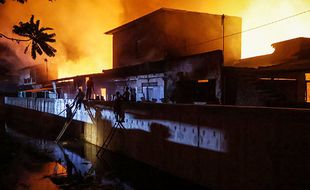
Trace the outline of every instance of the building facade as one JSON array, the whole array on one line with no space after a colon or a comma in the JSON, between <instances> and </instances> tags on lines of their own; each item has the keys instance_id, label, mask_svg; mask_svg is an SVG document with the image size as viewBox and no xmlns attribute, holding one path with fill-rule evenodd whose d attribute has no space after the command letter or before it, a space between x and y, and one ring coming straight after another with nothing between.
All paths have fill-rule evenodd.
<instances>
[{"instance_id":1,"label":"building facade","mask_svg":"<svg viewBox=\"0 0 310 190\"><path fill-rule=\"evenodd\" d=\"M23 68L18 71L19 75L18 82L18 93L20 97L46 97L46 98L50 97L49 94L54 94L50 96L52 97L56 97L55 93L55 89L49 81L55 79L59 76L58 75L57 65L53 64L48 65L47 67L47 63L45 64L39 64Z\"/></svg>"},{"instance_id":2,"label":"building facade","mask_svg":"<svg viewBox=\"0 0 310 190\"><path fill-rule=\"evenodd\" d=\"M310 38L296 38L276 43L272 45L275 49L274 53L267 55L254 57L241 60L233 67L227 67L224 74L226 78L227 89L225 93L227 99L226 103L236 105L258 105L265 106L302 107L308 106L310 101L309 97L310 91L309 79L310 73Z\"/></svg>"},{"instance_id":3,"label":"building facade","mask_svg":"<svg viewBox=\"0 0 310 190\"><path fill-rule=\"evenodd\" d=\"M239 60L241 56L241 37L242 23L241 18L232 16L218 15L196 12L162 8L105 33L113 35L113 68L116 68L144 63L157 61L197 54L217 50L224 50L224 61L226 65L236 60ZM223 38L221 37L232 34L236 35Z\"/></svg>"}]
</instances>

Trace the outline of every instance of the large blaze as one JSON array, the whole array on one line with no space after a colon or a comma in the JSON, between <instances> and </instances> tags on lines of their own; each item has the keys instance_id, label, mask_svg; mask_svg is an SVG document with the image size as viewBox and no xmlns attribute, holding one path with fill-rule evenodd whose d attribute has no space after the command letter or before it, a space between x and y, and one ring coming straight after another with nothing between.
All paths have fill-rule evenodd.
<instances>
[{"instance_id":1,"label":"large blaze","mask_svg":"<svg viewBox=\"0 0 310 190\"><path fill-rule=\"evenodd\" d=\"M310 28L308 22L310 18L310 11L303 14L297 15L296 14L304 12L310 9L310 0L298 0L294 1L288 0L274 0L270 1L264 0L253 0L250 5L248 9L244 10L241 16L243 17L243 30L245 30L253 28L274 22L275 23L257 29L249 32L243 33L242 38L242 57L250 57L265 54L271 53L275 50L271 46L271 44L277 42L298 37L310 37ZM295 17L288 18L293 15L296 15ZM278 21L282 19L282 21Z\"/></svg>"},{"instance_id":2,"label":"large blaze","mask_svg":"<svg viewBox=\"0 0 310 190\"><path fill-rule=\"evenodd\" d=\"M58 68L59 78L90 73L97 73L112 67L112 37L104 34L104 32L144 15L161 7L165 7L217 14L224 14L243 17L243 30L249 29L287 17L310 9L310 0L243 0L238 2L230 0L215 1L213 0L197 0L193 1L183 0L172 0L168 1L164 0L112 0L108 1L96 0L89 1L71 0L59 0L51 2L47 0L29 0L26 4L21 5L14 1L7 0L6 4L0 6L0 15L1 25L0 32L10 35L12 26L20 21L27 21L33 13L37 19L40 19L42 26L47 26L55 29L57 43L53 45L58 51L56 57L49 59L48 64L58 64ZM310 29L308 22L310 19L310 12L241 34L242 35L242 58L270 53L274 50L271 46L272 43L296 37L310 37ZM23 55L23 46L14 44L11 45L23 60L29 60L29 55ZM35 62L42 63L42 59L47 57L43 57ZM0 43L4 43L4 39L0 39Z\"/></svg>"}]
</instances>

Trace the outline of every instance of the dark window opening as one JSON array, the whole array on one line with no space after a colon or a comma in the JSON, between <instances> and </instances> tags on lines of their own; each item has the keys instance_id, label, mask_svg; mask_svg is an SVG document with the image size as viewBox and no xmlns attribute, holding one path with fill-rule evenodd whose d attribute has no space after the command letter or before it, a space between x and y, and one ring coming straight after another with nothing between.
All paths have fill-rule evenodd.
<instances>
[{"instance_id":1,"label":"dark window opening","mask_svg":"<svg viewBox=\"0 0 310 190\"><path fill-rule=\"evenodd\" d=\"M217 103L216 93L215 92L216 82L215 78L210 80L201 80L197 81L189 80L182 80L177 82L175 90L173 92L172 97L172 101L176 102L177 103L189 103L200 102L213 103Z\"/></svg>"},{"instance_id":2,"label":"dark window opening","mask_svg":"<svg viewBox=\"0 0 310 190\"><path fill-rule=\"evenodd\" d=\"M200 80L196 82L194 88L195 88L194 101L195 102L203 102L212 103L216 103L217 100L215 90L216 85L216 81L213 79L211 80Z\"/></svg>"},{"instance_id":3,"label":"dark window opening","mask_svg":"<svg viewBox=\"0 0 310 190\"><path fill-rule=\"evenodd\" d=\"M37 92L37 98L45 98L45 92Z\"/></svg>"}]
</instances>

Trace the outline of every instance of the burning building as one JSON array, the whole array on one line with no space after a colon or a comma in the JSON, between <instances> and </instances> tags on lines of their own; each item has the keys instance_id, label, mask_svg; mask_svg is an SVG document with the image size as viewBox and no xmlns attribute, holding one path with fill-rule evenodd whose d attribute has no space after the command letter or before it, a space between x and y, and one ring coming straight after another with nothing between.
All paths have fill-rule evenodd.
<instances>
[{"instance_id":1,"label":"burning building","mask_svg":"<svg viewBox=\"0 0 310 190\"><path fill-rule=\"evenodd\" d=\"M104 70L103 73L93 75L95 86L95 97L102 96L111 101L111 96L117 91L123 92L127 87L136 94L135 100L139 101L168 102L168 101L188 103L197 102L222 102L221 72L223 65L227 65L232 64L234 60L239 60L241 53L241 36L238 35L233 38L222 38L225 33L240 33L241 29L241 18L221 15L217 15L179 10L162 8L142 17L107 32L105 34L113 34L113 69L109 70ZM82 75L84 76L70 77L62 80L75 80L70 84L77 88L81 87L85 91L85 83L90 75ZM70 92L64 92L64 97L75 97L71 89ZM61 84L62 79L56 81Z\"/></svg>"},{"instance_id":2,"label":"burning building","mask_svg":"<svg viewBox=\"0 0 310 190\"><path fill-rule=\"evenodd\" d=\"M17 119L25 122L20 127L29 131L50 129L60 131L62 126L54 120L60 116L65 117L65 104L72 104L77 88L86 89L86 82L92 76L95 88L94 92L96 97L103 96L107 101L117 91L122 91L128 87L136 93L134 101L140 101L188 103L222 103L236 105L292 105L303 101L310 96L304 94L309 85L309 39L301 38L274 44L275 50L274 54L240 60L240 41L229 43L228 38L220 38L228 27L236 28L238 34L240 30L241 19L236 18L236 26L226 26L228 17L167 9L161 9L108 32L113 35L114 53L114 68L98 73L53 80L59 89L60 99L32 98L27 99L6 97L5 102L11 110L9 126L18 126ZM304 176L309 176L309 155L304 153L305 147L309 145L309 110L259 107L175 104L148 104L128 103L124 105L125 114L124 125L125 133L113 125L116 121L110 102L85 101L85 106L75 110L74 118L76 127L72 127L74 137L81 135L88 142L103 147L112 129L119 130L109 149L148 164L161 170L213 189L267 189L278 188L303 189L310 183ZM191 49L196 42L201 42L201 49ZM201 25L196 22L203 18L207 19ZM211 41L218 35L221 40ZM14 105L27 109L15 109ZM293 177L288 171L296 171ZM209 32L205 34L206 25ZM44 121L46 126L40 127ZM34 122L41 125L35 127ZM35 116L36 120L28 119ZM215 30L210 30L213 25Z\"/></svg>"},{"instance_id":3,"label":"burning building","mask_svg":"<svg viewBox=\"0 0 310 190\"><path fill-rule=\"evenodd\" d=\"M248 105L279 106L290 107L307 106L307 103L310 102L309 97L310 92L309 83L310 59L309 60L310 38L296 38L276 43L272 45L275 49L274 53L240 60L232 67L225 68L226 86L226 90L225 92L227 104Z\"/></svg>"},{"instance_id":4,"label":"burning building","mask_svg":"<svg viewBox=\"0 0 310 190\"><path fill-rule=\"evenodd\" d=\"M50 80L56 79L57 77L57 65L53 64L51 64L47 65L47 61L45 64L39 64L25 67L19 70L19 78L18 82L19 94L20 97L34 97L49 98L50 96L47 94L55 94L51 96L52 97L56 98L55 93L56 93L56 89L53 89L52 85L50 84ZM49 93L49 91L51 91L54 93Z\"/></svg>"},{"instance_id":5,"label":"burning building","mask_svg":"<svg viewBox=\"0 0 310 190\"><path fill-rule=\"evenodd\" d=\"M271 54L244 59L240 59L241 43L241 18L162 8L105 33L113 35L113 69L105 70L101 73L84 75L54 80L58 87L59 98L74 98L77 87L86 90L86 82L89 77L93 78L95 86L93 98L109 100L113 100L113 95L118 91L122 93L128 87L131 92L135 94L134 101L170 102L183 103L220 103L232 105L288 106L306 106L305 102L309 102L309 79L307 67L308 60L307 53L309 49L309 39L305 38L293 39L273 44L275 52ZM232 38L228 37L222 38L225 33L238 35Z\"/></svg>"},{"instance_id":6,"label":"burning building","mask_svg":"<svg viewBox=\"0 0 310 190\"><path fill-rule=\"evenodd\" d=\"M241 18L232 16L218 15L196 12L162 8L128 23L106 32L106 34L113 34L113 67L116 68L150 62L158 61L217 50L224 50L224 62L228 64L235 60L239 60L241 56L241 31L242 23ZM223 38L226 34L238 34L232 37Z\"/></svg>"}]
</instances>

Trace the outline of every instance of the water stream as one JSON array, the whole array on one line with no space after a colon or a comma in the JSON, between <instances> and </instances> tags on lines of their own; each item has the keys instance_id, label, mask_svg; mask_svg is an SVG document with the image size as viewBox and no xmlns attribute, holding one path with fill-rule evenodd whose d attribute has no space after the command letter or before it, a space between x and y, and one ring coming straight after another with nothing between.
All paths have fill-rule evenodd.
<instances>
[{"instance_id":1,"label":"water stream","mask_svg":"<svg viewBox=\"0 0 310 190\"><path fill-rule=\"evenodd\" d=\"M30 146L41 153L47 156L53 160L40 165L37 170L25 174L21 179L20 184L18 189L43 190L53 190L64 189L63 186L58 186L51 182L50 178L48 177L56 173L58 174L65 174L68 166L65 156L70 160L76 169L72 173L79 173L83 178L77 180L80 182L84 182L67 189L117 189L126 190L163 189L206 189L201 187L152 167L148 165L122 156L108 151L106 151L103 157L99 159L96 155L98 147L88 143L80 141L67 141L61 142L61 147L53 141L42 139L38 139L21 134L7 127L6 131L13 139ZM92 179L91 183L84 184L85 179Z\"/></svg>"}]
</instances>

